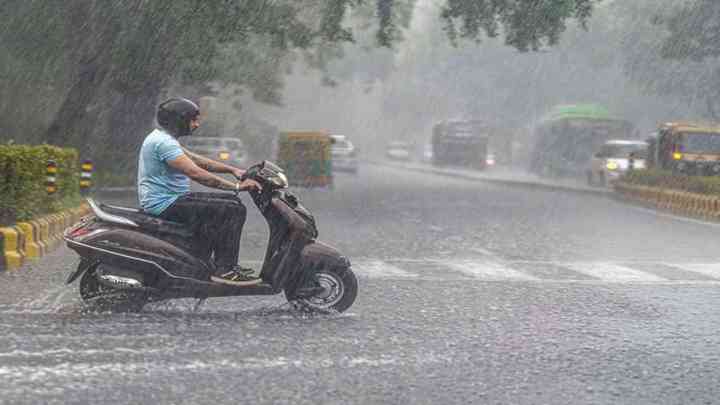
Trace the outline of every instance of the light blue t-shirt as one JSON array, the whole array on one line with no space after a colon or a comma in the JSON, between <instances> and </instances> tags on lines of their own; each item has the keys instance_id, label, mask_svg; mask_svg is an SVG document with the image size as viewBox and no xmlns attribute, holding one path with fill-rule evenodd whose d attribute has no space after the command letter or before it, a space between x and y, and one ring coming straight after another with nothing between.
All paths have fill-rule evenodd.
<instances>
[{"instance_id":1,"label":"light blue t-shirt","mask_svg":"<svg viewBox=\"0 0 720 405\"><path fill-rule=\"evenodd\" d=\"M141 148L139 160L137 185L140 205L144 211L154 215L159 215L181 196L190 192L190 179L185 175L169 166L167 162L184 154L179 142L173 136L161 129L155 129L145 139Z\"/></svg>"}]
</instances>

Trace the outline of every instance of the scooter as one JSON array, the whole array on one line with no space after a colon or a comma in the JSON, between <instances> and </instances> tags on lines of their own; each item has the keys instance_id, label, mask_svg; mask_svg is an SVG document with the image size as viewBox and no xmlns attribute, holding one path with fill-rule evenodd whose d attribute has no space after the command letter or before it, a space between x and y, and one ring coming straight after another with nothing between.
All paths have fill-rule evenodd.
<instances>
[{"instance_id":1,"label":"scooter","mask_svg":"<svg viewBox=\"0 0 720 405\"><path fill-rule=\"evenodd\" d=\"M307 310L326 312L343 312L353 304L358 290L358 282L349 260L336 249L317 240L318 232L314 217L287 188L289 183L282 169L269 161L264 161L249 168L243 176L261 183L262 191L249 191L250 196L269 225L269 241L260 273L261 283L253 286L234 286L212 281L210 277L216 270L203 243L183 224L158 218L136 209L96 203L93 199L87 199L93 213L63 233L67 246L79 254L81 261L67 279L67 285L80 278L80 295L84 302L101 308L138 311L148 302L177 298L198 298L284 294L289 303Z\"/></svg>"}]
</instances>

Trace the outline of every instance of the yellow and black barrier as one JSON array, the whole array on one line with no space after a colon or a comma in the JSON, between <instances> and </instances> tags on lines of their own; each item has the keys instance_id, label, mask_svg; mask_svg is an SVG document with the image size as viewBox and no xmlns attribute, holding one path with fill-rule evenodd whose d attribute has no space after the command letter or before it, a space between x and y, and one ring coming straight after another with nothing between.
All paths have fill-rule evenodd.
<instances>
[{"instance_id":1,"label":"yellow and black barrier","mask_svg":"<svg viewBox=\"0 0 720 405\"><path fill-rule=\"evenodd\" d=\"M720 221L720 196L713 196L676 190L630 184L626 183L616 183L614 186L617 193L627 200L631 201L663 211L667 211L679 215L714 221Z\"/></svg>"},{"instance_id":2,"label":"yellow and black barrier","mask_svg":"<svg viewBox=\"0 0 720 405\"><path fill-rule=\"evenodd\" d=\"M45 255L61 245L63 232L70 226L92 211L87 204L82 204L79 208L65 210L56 214L51 214L32 220L18 223L13 226L0 227L0 271L7 270L16 270L28 261Z\"/></svg>"},{"instance_id":3,"label":"yellow and black barrier","mask_svg":"<svg viewBox=\"0 0 720 405\"><path fill-rule=\"evenodd\" d=\"M57 163L53 160L48 160L46 166L46 190L48 195L52 195L56 194L58 190L57 183L58 167Z\"/></svg>"},{"instance_id":4,"label":"yellow and black barrier","mask_svg":"<svg viewBox=\"0 0 720 405\"><path fill-rule=\"evenodd\" d=\"M86 195L90 192L92 185L92 180L93 164L91 160L87 159L81 164L81 175L79 184L80 188L81 195Z\"/></svg>"}]
</instances>

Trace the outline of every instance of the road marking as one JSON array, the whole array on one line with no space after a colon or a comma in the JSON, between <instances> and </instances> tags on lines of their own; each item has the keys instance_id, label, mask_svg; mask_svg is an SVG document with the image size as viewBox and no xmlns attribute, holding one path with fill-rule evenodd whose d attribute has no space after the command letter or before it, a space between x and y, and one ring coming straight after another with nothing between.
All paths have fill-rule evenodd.
<instances>
[{"instance_id":1,"label":"road marking","mask_svg":"<svg viewBox=\"0 0 720 405\"><path fill-rule=\"evenodd\" d=\"M473 276L475 278L483 280L517 280L540 281L537 277L512 269L501 263L490 261L485 262L463 261L450 261L444 265L456 271Z\"/></svg>"},{"instance_id":2,"label":"road marking","mask_svg":"<svg viewBox=\"0 0 720 405\"><path fill-rule=\"evenodd\" d=\"M400 268L379 260L369 260L367 261L352 261L352 267L353 271L360 275L372 278L415 278L419 275L404 270Z\"/></svg>"},{"instance_id":3,"label":"road marking","mask_svg":"<svg viewBox=\"0 0 720 405\"><path fill-rule=\"evenodd\" d=\"M591 284L614 283L654 283L666 285L720 284L720 263L702 263L694 264L639 260L621 260L605 262L566 262L554 260L508 260L468 259L464 260L441 258L396 258L386 259L394 265L380 259L362 257L352 259L352 269L360 277L382 279L428 280L457 280L458 276L452 276L447 270L458 272L477 280L498 281L528 281L552 283L570 283ZM571 277L551 278L544 278L532 275L512 267L519 265L526 268L534 264L551 265L595 278L593 280L575 279ZM644 271L633 268L633 264L651 265L656 264L688 272L700 274L713 278L715 280L679 279L669 279ZM406 268L414 268L417 265L429 265L438 269L425 274L423 270L419 273L404 270ZM259 261L241 261L245 264L261 265Z\"/></svg>"},{"instance_id":4,"label":"road marking","mask_svg":"<svg viewBox=\"0 0 720 405\"><path fill-rule=\"evenodd\" d=\"M716 279L720 279L720 264L692 264L674 265L672 266L680 269L705 275Z\"/></svg>"},{"instance_id":5,"label":"road marking","mask_svg":"<svg viewBox=\"0 0 720 405\"><path fill-rule=\"evenodd\" d=\"M566 263L561 265L576 272L588 275L609 282L666 282L670 280L649 273L637 270L624 266L612 263Z\"/></svg>"}]
</instances>

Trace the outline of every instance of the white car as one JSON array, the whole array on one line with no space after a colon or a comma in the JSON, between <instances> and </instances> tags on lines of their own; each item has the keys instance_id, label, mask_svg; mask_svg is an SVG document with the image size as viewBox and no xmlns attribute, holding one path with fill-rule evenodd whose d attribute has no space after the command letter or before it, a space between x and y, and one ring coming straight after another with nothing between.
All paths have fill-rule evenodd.
<instances>
[{"instance_id":1,"label":"white car","mask_svg":"<svg viewBox=\"0 0 720 405\"><path fill-rule=\"evenodd\" d=\"M412 147L409 143L400 141L395 141L389 143L386 149L386 155L389 159L407 161L411 160L411 153Z\"/></svg>"},{"instance_id":2,"label":"white car","mask_svg":"<svg viewBox=\"0 0 720 405\"><path fill-rule=\"evenodd\" d=\"M432 144L425 144L423 148L423 152L421 158L423 162L428 163L432 163L433 159L433 149Z\"/></svg>"},{"instance_id":3,"label":"white car","mask_svg":"<svg viewBox=\"0 0 720 405\"><path fill-rule=\"evenodd\" d=\"M633 170L640 170L646 168L646 160L648 143L643 141L619 140L609 140L602 145L592 156L589 169L586 172L588 185L595 186L595 185L606 186L609 182L617 179L632 167Z\"/></svg>"},{"instance_id":4,"label":"white car","mask_svg":"<svg viewBox=\"0 0 720 405\"><path fill-rule=\"evenodd\" d=\"M350 140L349 140L343 135L331 135L333 142L331 148L332 166L333 170L340 171L344 171L353 173L357 173L358 167L357 150Z\"/></svg>"},{"instance_id":5,"label":"white car","mask_svg":"<svg viewBox=\"0 0 720 405\"><path fill-rule=\"evenodd\" d=\"M247 166L248 162L248 158L246 150L241 140L237 138L225 137L210 137L190 136L181 138L181 143L191 151L214 160L243 168Z\"/></svg>"}]
</instances>

